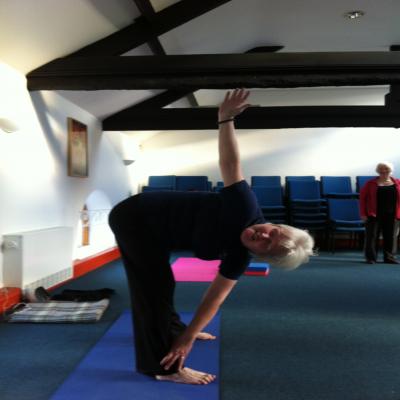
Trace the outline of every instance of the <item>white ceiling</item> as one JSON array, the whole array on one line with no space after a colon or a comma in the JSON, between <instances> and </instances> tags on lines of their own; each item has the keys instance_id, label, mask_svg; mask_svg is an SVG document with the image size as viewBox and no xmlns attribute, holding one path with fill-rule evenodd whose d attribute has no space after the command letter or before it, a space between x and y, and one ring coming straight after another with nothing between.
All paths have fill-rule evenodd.
<instances>
[{"instance_id":1,"label":"white ceiling","mask_svg":"<svg viewBox=\"0 0 400 400\"><path fill-rule=\"evenodd\" d=\"M25 73L56 58L65 56L130 24L134 18L140 15L132 0L0 0L0 59L6 63Z\"/></svg>"},{"instance_id":2,"label":"white ceiling","mask_svg":"<svg viewBox=\"0 0 400 400\"><path fill-rule=\"evenodd\" d=\"M385 51L393 44L400 44L400 33L398 17L400 13L400 0L233 0L163 35L159 38L167 54L234 53L240 53L257 46L283 45L286 52L317 51ZM67 55L128 25L140 14L132 0L0 0L0 60L25 73L56 58ZM152 90L142 91L99 91L95 92L61 91L60 94L96 116L102 118L160 92ZM305 98L316 90L321 94L322 104L330 98L326 89L301 89L255 91L256 103L262 105L279 105ZM220 91L202 90L195 93L200 106L213 105L220 101L222 95ZM359 94L351 94L350 89L336 89L342 91L345 105L352 99L358 104L366 104ZM178 1L173 0L152 0L153 8L158 11ZM357 21L344 18L345 13L354 10L362 10L366 15ZM129 53L135 55L152 54L146 44ZM373 88L372 92L381 97L388 88Z\"/></svg>"}]
</instances>

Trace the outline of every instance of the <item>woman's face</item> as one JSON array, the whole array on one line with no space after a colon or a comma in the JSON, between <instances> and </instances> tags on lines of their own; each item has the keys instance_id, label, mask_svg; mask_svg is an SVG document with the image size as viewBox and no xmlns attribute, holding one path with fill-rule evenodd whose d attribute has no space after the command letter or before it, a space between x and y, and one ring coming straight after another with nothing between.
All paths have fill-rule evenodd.
<instances>
[{"instance_id":1,"label":"woman's face","mask_svg":"<svg viewBox=\"0 0 400 400\"><path fill-rule=\"evenodd\" d=\"M259 256L268 255L280 255L283 250L280 244L282 240L287 238L281 226L269 223L258 224L248 227L242 231L240 239L244 246L253 253Z\"/></svg>"},{"instance_id":2,"label":"woman's face","mask_svg":"<svg viewBox=\"0 0 400 400\"><path fill-rule=\"evenodd\" d=\"M390 177L391 173L391 169L387 166L382 165L378 167L377 171L380 177L384 179L388 179Z\"/></svg>"}]
</instances>

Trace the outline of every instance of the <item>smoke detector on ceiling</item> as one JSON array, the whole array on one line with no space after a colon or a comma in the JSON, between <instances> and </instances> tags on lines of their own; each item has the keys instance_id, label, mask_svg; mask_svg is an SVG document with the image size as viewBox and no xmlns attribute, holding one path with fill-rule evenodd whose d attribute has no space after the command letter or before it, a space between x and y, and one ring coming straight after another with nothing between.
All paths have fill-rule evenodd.
<instances>
[{"instance_id":1,"label":"smoke detector on ceiling","mask_svg":"<svg viewBox=\"0 0 400 400\"><path fill-rule=\"evenodd\" d=\"M345 17L352 20L360 18L365 15L365 12L364 12L360 10L355 10L357 11L352 11L348 12L344 15Z\"/></svg>"}]
</instances>

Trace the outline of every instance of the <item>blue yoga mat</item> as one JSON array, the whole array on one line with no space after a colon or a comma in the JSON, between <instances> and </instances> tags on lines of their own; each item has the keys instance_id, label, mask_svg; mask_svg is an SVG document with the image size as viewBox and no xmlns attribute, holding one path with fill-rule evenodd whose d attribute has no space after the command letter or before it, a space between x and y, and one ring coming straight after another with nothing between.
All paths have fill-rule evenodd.
<instances>
[{"instance_id":1,"label":"blue yoga mat","mask_svg":"<svg viewBox=\"0 0 400 400\"><path fill-rule=\"evenodd\" d=\"M219 396L218 382L219 368L219 316L217 315L205 330L210 333L217 336L217 340L209 341L196 341L186 363L187 367L217 375L217 380L207 385L189 385L158 381L153 378L140 374L135 371L134 353L132 335L132 325L130 311L125 311L87 355L51 398L53 400L139 400L217 400ZM181 319L186 323L190 322L193 313L181 313Z\"/></svg>"}]
</instances>

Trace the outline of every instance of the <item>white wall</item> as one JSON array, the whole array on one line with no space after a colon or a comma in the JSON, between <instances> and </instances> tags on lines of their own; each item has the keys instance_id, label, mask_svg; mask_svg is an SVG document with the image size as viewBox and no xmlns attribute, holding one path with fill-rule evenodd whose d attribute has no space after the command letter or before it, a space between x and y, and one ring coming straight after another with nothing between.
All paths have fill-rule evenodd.
<instances>
[{"instance_id":1,"label":"white wall","mask_svg":"<svg viewBox=\"0 0 400 400\"><path fill-rule=\"evenodd\" d=\"M22 231L40 229L55 226L73 226L75 239L78 234L79 214L87 198L96 190L103 192L112 206L130 194L129 176L115 145L119 138L118 133L111 137L112 133L102 134L100 121L90 114L53 92L35 92L30 94L26 89L26 81L24 76L4 63L0 63L0 117L6 117L15 121L20 127L19 131L11 134L0 131L0 235ZM89 178L67 177L67 117L71 117L87 125L89 142ZM0 251L0 287L2 286L3 258ZM111 247L115 242L104 243L104 247Z\"/></svg>"},{"instance_id":2,"label":"white wall","mask_svg":"<svg viewBox=\"0 0 400 400\"><path fill-rule=\"evenodd\" d=\"M88 222L89 228L89 243L83 246L82 243L83 232L81 219L78 223L78 234L76 238L74 257L76 259L81 259L93 254L100 252L115 242L114 236L108 224L108 218L112 205L107 195L102 190L94 190L88 197L85 202L87 209L86 214L89 220Z\"/></svg>"},{"instance_id":3,"label":"white wall","mask_svg":"<svg viewBox=\"0 0 400 400\"><path fill-rule=\"evenodd\" d=\"M245 177L250 181L251 175L317 175L349 175L353 177L353 185L355 175L374 175L375 165L382 160L392 161L400 178L400 131L393 128L309 128L305 129L241 130L237 132ZM145 185L149 175L167 174L196 175L207 175L214 183L221 178L218 168L217 131L163 132L150 138L141 144L141 152L135 165L135 172L139 185ZM383 104L384 88L360 88L332 89L331 93L325 88L314 92L309 89L297 90L295 98L296 105L302 105L301 98L305 105L318 104L322 102L333 104L342 104L344 100L352 97L354 104ZM289 105L290 97L286 89L280 97L281 104Z\"/></svg>"},{"instance_id":4,"label":"white wall","mask_svg":"<svg viewBox=\"0 0 400 400\"><path fill-rule=\"evenodd\" d=\"M240 147L243 169L246 179L250 180L251 175L317 175L351 175L353 179L357 175L375 175L375 165L381 160L394 162L395 172L400 173L400 130L388 128L316 128L314 129L298 129L245 131L239 130L237 135ZM221 178L217 165L217 132L200 131L198 132L166 132L153 138L142 144L142 152L135 165L140 185L145 185L149 175L175 174L179 175L207 175L214 183Z\"/></svg>"}]
</instances>

